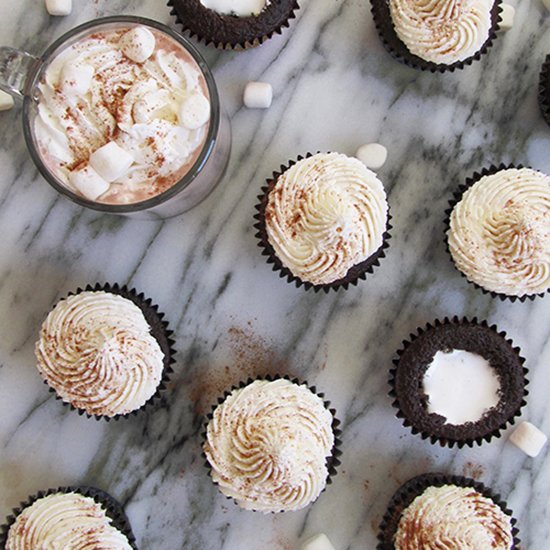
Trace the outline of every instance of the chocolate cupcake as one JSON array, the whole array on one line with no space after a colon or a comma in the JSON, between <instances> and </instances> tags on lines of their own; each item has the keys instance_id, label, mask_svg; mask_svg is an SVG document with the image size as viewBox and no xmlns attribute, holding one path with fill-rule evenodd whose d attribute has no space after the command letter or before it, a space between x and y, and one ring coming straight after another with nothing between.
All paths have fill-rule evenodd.
<instances>
[{"instance_id":1,"label":"chocolate cupcake","mask_svg":"<svg viewBox=\"0 0 550 550\"><path fill-rule=\"evenodd\" d=\"M378 550L423 550L427 548L472 548L502 550L514 550L518 548L519 542L515 518L500 497L482 484L470 478L440 474L424 474L411 479L402 486L393 496L380 527Z\"/></svg>"},{"instance_id":2,"label":"chocolate cupcake","mask_svg":"<svg viewBox=\"0 0 550 550\"><path fill-rule=\"evenodd\" d=\"M274 513L300 510L316 500L336 473L340 455L339 422L335 417L335 412L322 394L295 379L269 376L261 379L250 379L236 387L219 399L208 418L205 428L203 451L212 479L222 493L244 509L266 513Z\"/></svg>"},{"instance_id":3,"label":"chocolate cupcake","mask_svg":"<svg viewBox=\"0 0 550 550\"><path fill-rule=\"evenodd\" d=\"M284 27L288 27L291 19L295 18L295 12L299 7L297 0L248 0L237 2L230 0L168 0L168 4L172 9L171 14L175 16L177 21L191 36L195 36L207 45L211 44L218 48L229 49L245 49L259 45L276 34L281 34Z\"/></svg>"},{"instance_id":4,"label":"chocolate cupcake","mask_svg":"<svg viewBox=\"0 0 550 550\"><path fill-rule=\"evenodd\" d=\"M172 333L157 306L136 291L125 286L99 284L81 289L58 302L42 324L39 339L35 347L37 367L45 382L65 404L90 417L110 419L135 414L159 396L169 378L174 360Z\"/></svg>"},{"instance_id":5,"label":"chocolate cupcake","mask_svg":"<svg viewBox=\"0 0 550 550\"><path fill-rule=\"evenodd\" d=\"M63 487L40 492L28 499L12 512L7 521L0 529L0 548L7 550L21 550L33 548L108 548L112 550L137 550L135 539L128 519L121 505L112 497L103 491L92 487Z\"/></svg>"},{"instance_id":6,"label":"chocolate cupcake","mask_svg":"<svg viewBox=\"0 0 550 550\"><path fill-rule=\"evenodd\" d=\"M389 210L383 185L375 173L371 171L359 160L339 153L308 153L305 158L300 156L297 161L290 161L288 167L284 166L269 179L256 207L256 236L267 260L279 274L295 284L309 289L329 291L356 284L379 265L379 260L384 257L390 235Z\"/></svg>"},{"instance_id":7,"label":"chocolate cupcake","mask_svg":"<svg viewBox=\"0 0 550 550\"><path fill-rule=\"evenodd\" d=\"M391 55L413 68L435 72L455 71L471 64L475 60L479 60L492 44L500 21L500 0L469 0L458 6L447 0L437 0L429 5L418 0L371 0L373 18L380 37L385 47Z\"/></svg>"},{"instance_id":8,"label":"chocolate cupcake","mask_svg":"<svg viewBox=\"0 0 550 550\"><path fill-rule=\"evenodd\" d=\"M390 372L390 396L394 399L393 405L397 410L397 417L403 419L404 426L410 427L413 433L442 446L472 446L499 436L508 423L513 424L525 403L527 370L523 366L525 360L520 355L520 350L495 326L490 326L484 321L478 323L476 318L471 320L455 318L438 320L411 335L409 341L405 341L394 362L395 367Z\"/></svg>"},{"instance_id":9,"label":"chocolate cupcake","mask_svg":"<svg viewBox=\"0 0 550 550\"><path fill-rule=\"evenodd\" d=\"M539 104L544 118L548 125L550 125L550 55L547 55L544 63L543 63L540 75L539 92L538 96L539 98Z\"/></svg>"},{"instance_id":10,"label":"chocolate cupcake","mask_svg":"<svg viewBox=\"0 0 550 550\"><path fill-rule=\"evenodd\" d=\"M455 265L468 281L485 291L502 299L521 300L543 295L550 290L550 177L533 169L501 164L497 167L493 165L468 179L454 196L447 211L446 230L448 250Z\"/></svg>"}]
</instances>

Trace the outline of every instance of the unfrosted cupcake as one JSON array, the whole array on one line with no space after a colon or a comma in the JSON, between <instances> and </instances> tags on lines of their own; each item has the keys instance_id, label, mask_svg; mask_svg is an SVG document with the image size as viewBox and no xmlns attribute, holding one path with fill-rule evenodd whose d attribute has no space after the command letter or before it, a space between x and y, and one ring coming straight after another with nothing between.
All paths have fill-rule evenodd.
<instances>
[{"instance_id":1,"label":"unfrosted cupcake","mask_svg":"<svg viewBox=\"0 0 550 550\"><path fill-rule=\"evenodd\" d=\"M170 373L173 353L171 335L161 312L140 294L117 285L98 285L94 288L88 287L58 302L42 324L39 339L35 347L38 369L44 380L60 399L80 411L92 416L109 418L122 416L137 411L153 398L164 385Z\"/></svg>"},{"instance_id":2,"label":"unfrosted cupcake","mask_svg":"<svg viewBox=\"0 0 550 550\"><path fill-rule=\"evenodd\" d=\"M550 288L550 177L533 169L501 165L493 166L470 178L450 203L447 235L449 251L456 266L469 281L501 298L523 299L547 292Z\"/></svg>"},{"instance_id":3,"label":"unfrosted cupcake","mask_svg":"<svg viewBox=\"0 0 550 550\"><path fill-rule=\"evenodd\" d=\"M324 400L305 385L283 378L250 381L226 395L213 411L207 425L203 448L212 479L224 495L233 499L241 508L268 513L300 510L316 500L325 487L337 464L337 422Z\"/></svg>"},{"instance_id":4,"label":"unfrosted cupcake","mask_svg":"<svg viewBox=\"0 0 550 550\"><path fill-rule=\"evenodd\" d=\"M328 290L355 284L378 264L388 246L389 232L389 209L383 184L376 175L357 159L335 152L310 155L284 167L270 179L257 207L257 224L259 244L282 277L287 277L289 281L310 288Z\"/></svg>"}]
</instances>

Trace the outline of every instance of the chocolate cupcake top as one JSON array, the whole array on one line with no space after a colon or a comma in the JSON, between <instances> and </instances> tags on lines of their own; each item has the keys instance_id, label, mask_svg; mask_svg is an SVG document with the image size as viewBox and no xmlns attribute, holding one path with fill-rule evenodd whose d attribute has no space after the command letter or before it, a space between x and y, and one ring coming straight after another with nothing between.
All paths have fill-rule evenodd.
<instances>
[{"instance_id":1,"label":"chocolate cupcake top","mask_svg":"<svg viewBox=\"0 0 550 550\"><path fill-rule=\"evenodd\" d=\"M381 247L388 217L388 207L383 186L376 174L368 169L357 159L338 153L320 153L298 161L280 175L269 193L265 216L268 240L282 264L303 281L316 285L327 284L345 277L350 268L368 258Z\"/></svg>"},{"instance_id":2,"label":"chocolate cupcake top","mask_svg":"<svg viewBox=\"0 0 550 550\"><path fill-rule=\"evenodd\" d=\"M433 550L445 548L510 550L513 546L513 537L511 519L498 505L471 487L461 487L453 485L445 485L438 487L429 487L412 502L403 512L395 535L394 542L396 550Z\"/></svg>"},{"instance_id":3,"label":"chocolate cupcake top","mask_svg":"<svg viewBox=\"0 0 550 550\"><path fill-rule=\"evenodd\" d=\"M42 326L39 339L35 347L38 370L51 388L65 401L91 415L113 416L126 414L143 406L154 394L161 380L164 361L164 355L158 342L151 334L151 329L139 307L130 300L116 294L101 291L97 292L85 291L61 300L48 315Z\"/></svg>"},{"instance_id":4,"label":"chocolate cupcake top","mask_svg":"<svg viewBox=\"0 0 550 550\"><path fill-rule=\"evenodd\" d=\"M235 390L214 410L212 420L208 423L204 451L210 466L213 481L217 483L222 493L233 499L243 508L266 513L299 510L315 500L325 487L329 473L327 463L334 444L334 434L332 428L333 417L320 398L304 385L299 385L285 379L271 380L257 380L242 388Z\"/></svg>"},{"instance_id":5,"label":"chocolate cupcake top","mask_svg":"<svg viewBox=\"0 0 550 550\"><path fill-rule=\"evenodd\" d=\"M55 493L38 499L20 513L8 531L6 550L25 550L31 548L56 548L73 549L91 548L117 550L133 550L126 536L120 531L111 525L111 520L102 506L93 499L76 493Z\"/></svg>"},{"instance_id":6,"label":"chocolate cupcake top","mask_svg":"<svg viewBox=\"0 0 550 550\"><path fill-rule=\"evenodd\" d=\"M458 269L471 281L492 292L519 297L547 291L550 287L550 177L540 172L527 168L507 168L482 177L467 190L451 212L448 236L449 251Z\"/></svg>"}]
</instances>

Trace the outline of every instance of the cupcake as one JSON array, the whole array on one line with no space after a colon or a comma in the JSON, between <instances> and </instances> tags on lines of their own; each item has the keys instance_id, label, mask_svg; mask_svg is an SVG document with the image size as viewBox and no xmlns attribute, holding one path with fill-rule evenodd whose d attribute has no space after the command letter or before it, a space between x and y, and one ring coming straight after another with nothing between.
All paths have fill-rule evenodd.
<instances>
[{"instance_id":1,"label":"cupcake","mask_svg":"<svg viewBox=\"0 0 550 550\"><path fill-rule=\"evenodd\" d=\"M77 292L59 301L43 322L35 349L38 370L49 387L64 402L88 416L115 418L133 413L142 408L162 391L172 369L173 355L171 332L157 307L136 291L114 285L96 285Z\"/></svg>"},{"instance_id":2,"label":"cupcake","mask_svg":"<svg viewBox=\"0 0 550 550\"><path fill-rule=\"evenodd\" d=\"M460 69L481 57L492 44L498 26L500 9L498 0L466 0L459 2L448 0L438 0L428 3L417 0L371 0L373 17L380 36L386 49L395 57L412 67L433 72Z\"/></svg>"},{"instance_id":3,"label":"cupcake","mask_svg":"<svg viewBox=\"0 0 550 550\"><path fill-rule=\"evenodd\" d=\"M468 280L484 290L502 298L519 299L533 298L550 290L550 176L529 168L500 165L484 169L480 174L475 173L455 195L447 212L447 246L457 268Z\"/></svg>"},{"instance_id":4,"label":"cupcake","mask_svg":"<svg viewBox=\"0 0 550 550\"><path fill-rule=\"evenodd\" d=\"M412 428L413 433L450 447L478 444L498 436L508 423L513 424L525 404L527 371L523 366L525 360L520 355L520 350L495 326L490 326L484 321L479 324L475 318L471 320L455 318L429 324L405 341L390 373L390 396L394 398L393 404L404 425Z\"/></svg>"},{"instance_id":5,"label":"cupcake","mask_svg":"<svg viewBox=\"0 0 550 550\"><path fill-rule=\"evenodd\" d=\"M539 88L539 104L545 121L550 125L550 53L546 58L541 70Z\"/></svg>"},{"instance_id":6,"label":"cupcake","mask_svg":"<svg viewBox=\"0 0 550 550\"><path fill-rule=\"evenodd\" d=\"M337 421L327 402L311 388L294 380L284 378L270 379L249 380L225 395L214 409L207 423L203 450L212 479L226 497L233 499L242 509L271 513L299 510L314 502L325 488L339 463L338 436Z\"/></svg>"},{"instance_id":7,"label":"cupcake","mask_svg":"<svg viewBox=\"0 0 550 550\"><path fill-rule=\"evenodd\" d=\"M345 288L363 278L379 264L379 259L385 256L384 250L388 247L389 210L383 185L374 172L370 171L360 160L337 153L316 153L289 163L289 168L282 166L280 173L275 173L264 188L256 214L259 245L279 274L297 285L327 292L331 289Z\"/></svg>"},{"instance_id":8,"label":"cupcake","mask_svg":"<svg viewBox=\"0 0 550 550\"><path fill-rule=\"evenodd\" d=\"M380 527L378 550L425 550L429 548L466 548L504 550L515 550L519 543L516 521L504 502L488 488L472 479L459 476L448 476L441 474L424 474L411 479L398 490L393 497Z\"/></svg>"},{"instance_id":9,"label":"cupcake","mask_svg":"<svg viewBox=\"0 0 550 550\"><path fill-rule=\"evenodd\" d=\"M127 518L120 504L109 495L97 489L89 487L64 487L57 489L51 489L31 497L17 508L2 527L0 535L0 547L6 550L16 550L56 548L64 549L103 548L111 550L136 550L135 539Z\"/></svg>"},{"instance_id":10,"label":"cupcake","mask_svg":"<svg viewBox=\"0 0 550 550\"><path fill-rule=\"evenodd\" d=\"M216 48L235 49L245 49L259 45L276 34L281 34L283 28L289 26L289 20L295 18L295 12L299 7L297 0L242 0L238 1L230 0L168 0L168 4L172 9L171 14L175 16L177 21L191 36L195 36L206 44L213 44Z\"/></svg>"}]
</instances>

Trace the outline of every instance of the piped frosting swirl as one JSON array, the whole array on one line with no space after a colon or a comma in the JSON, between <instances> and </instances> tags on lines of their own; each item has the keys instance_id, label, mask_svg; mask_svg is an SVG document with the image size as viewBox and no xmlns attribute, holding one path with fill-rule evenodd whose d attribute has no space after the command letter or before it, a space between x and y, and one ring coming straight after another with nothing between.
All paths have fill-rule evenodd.
<instances>
[{"instance_id":1,"label":"piped frosting swirl","mask_svg":"<svg viewBox=\"0 0 550 550\"><path fill-rule=\"evenodd\" d=\"M469 280L490 291L511 296L521 296L543 292L550 288L550 177L537 171L526 168L510 168L483 177L465 192L461 200L454 208L451 214L448 241L450 252L457 267Z\"/></svg>"},{"instance_id":2,"label":"piped frosting swirl","mask_svg":"<svg viewBox=\"0 0 550 550\"><path fill-rule=\"evenodd\" d=\"M491 549L496 550L511 550L513 543L511 520L498 505L472 488L447 485L440 487L429 487L410 504L402 514L394 540L395 550L438 550L444 548L458 548L465 550Z\"/></svg>"},{"instance_id":3,"label":"piped frosting swirl","mask_svg":"<svg viewBox=\"0 0 550 550\"><path fill-rule=\"evenodd\" d=\"M106 292L92 292L86 291L61 300L49 314L44 322L35 348L38 369L45 380L63 400L91 415L112 416L126 414L143 406L155 393L162 376L164 355L156 339L150 334L151 330L141 310L131 300Z\"/></svg>"},{"instance_id":4,"label":"piped frosting swirl","mask_svg":"<svg viewBox=\"0 0 550 550\"><path fill-rule=\"evenodd\" d=\"M400 39L411 53L427 61L440 64L450 64L467 59L479 51L489 37L491 26L491 9L494 3L489 0L389 0L390 11L395 31Z\"/></svg>"},{"instance_id":5,"label":"piped frosting swirl","mask_svg":"<svg viewBox=\"0 0 550 550\"><path fill-rule=\"evenodd\" d=\"M330 455L334 442L331 412L326 409L322 400L304 385L298 385L284 379L274 381L258 380L243 388L235 390L216 408L208 425L204 450L211 468L212 479L218 484L222 493L233 499L243 508L265 513L298 510L313 502L324 488L328 477L327 459Z\"/></svg>"},{"instance_id":6,"label":"piped frosting swirl","mask_svg":"<svg viewBox=\"0 0 550 550\"><path fill-rule=\"evenodd\" d=\"M315 284L328 284L345 277L350 268L367 259L381 247L387 222L388 210L384 188L376 174L368 169L357 159L338 153L320 153L299 161L278 177L274 187L269 193L265 217L266 228L269 242L283 265L303 281Z\"/></svg>"},{"instance_id":7,"label":"piped frosting swirl","mask_svg":"<svg viewBox=\"0 0 550 550\"><path fill-rule=\"evenodd\" d=\"M48 549L79 550L93 549L100 550L131 550L132 548L126 536L112 525L102 506L89 497L74 493L56 493L38 499L31 505L22 511L10 528L7 539L6 550Z\"/></svg>"}]
</instances>

